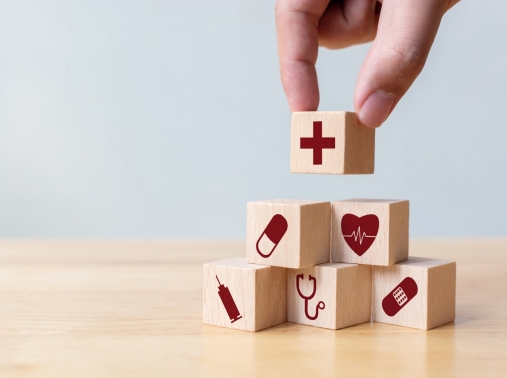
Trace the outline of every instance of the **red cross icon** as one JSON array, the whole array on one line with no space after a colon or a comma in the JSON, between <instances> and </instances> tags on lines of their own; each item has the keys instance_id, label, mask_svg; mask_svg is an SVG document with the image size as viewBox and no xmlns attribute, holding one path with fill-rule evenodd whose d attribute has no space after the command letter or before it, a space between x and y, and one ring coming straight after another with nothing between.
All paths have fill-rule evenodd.
<instances>
[{"instance_id":1,"label":"red cross icon","mask_svg":"<svg viewBox=\"0 0 507 378\"><path fill-rule=\"evenodd\" d=\"M323 149L335 149L335 137L322 137L322 121L313 121L313 137L306 137L300 138L300 149L313 149L313 165L322 165L322 159Z\"/></svg>"}]
</instances>

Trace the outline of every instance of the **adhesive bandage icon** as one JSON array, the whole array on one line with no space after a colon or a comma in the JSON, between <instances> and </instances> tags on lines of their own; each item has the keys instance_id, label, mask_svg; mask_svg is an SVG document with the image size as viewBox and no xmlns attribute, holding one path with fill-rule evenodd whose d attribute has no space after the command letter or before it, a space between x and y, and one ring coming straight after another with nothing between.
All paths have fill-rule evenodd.
<instances>
[{"instance_id":1,"label":"adhesive bandage icon","mask_svg":"<svg viewBox=\"0 0 507 378\"><path fill-rule=\"evenodd\" d=\"M387 315L391 317L395 315L405 306L417 295L418 291L418 287L415 281L411 277L407 277L398 285L383 299L382 303L382 307L384 311Z\"/></svg>"},{"instance_id":2,"label":"adhesive bandage icon","mask_svg":"<svg viewBox=\"0 0 507 378\"><path fill-rule=\"evenodd\" d=\"M374 214L370 214L360 217L353 214L346 214L342 217L341 224L341 229L343 237L348 246L359 256L362 256L371 246L375 240L379 229L379 218Z\"/></svg>"},{"instance_id":3,"label":"adhesive bandage icon","mask_svg":"<svg viewBox=\"0 0 507 378\"><path fill-rule=\"evenodd\" d=\"M262 233L257 241L256 245L256 249L260 256L267 258L271 256L274 251L285 234L288 228L288 223L286 219L280 214L275 214L270 221Z\"/></svg>"}]
</instances>

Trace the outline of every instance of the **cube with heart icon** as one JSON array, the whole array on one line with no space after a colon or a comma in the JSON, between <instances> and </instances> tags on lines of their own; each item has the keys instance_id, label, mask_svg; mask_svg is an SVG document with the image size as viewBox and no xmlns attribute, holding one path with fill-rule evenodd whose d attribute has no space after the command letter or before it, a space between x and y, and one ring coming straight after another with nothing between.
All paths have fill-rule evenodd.
<instances>
[{"instance_id":1,"label":"cube with heart icon","mask_svg":"<svg viewBox=\"0 0 507 378\"><path fill-rule=\"evenodd\" d=\"M331 251L332 261L373 265L389 266L408 258L409 203L409 201L402 200L349 199L332 203L332 234Z\"/></svg>"},{"instance_id":2,"label":"cube with heart icon","mask_svg":"<svg viewBox=\"0 0 507 378\"><path fill-rule=\"evenodd\" d=\"M288 268L300 268L323 263L330 261L330 241L331 209L330 202L325 202L302 200L278 199L252 202L247 203L247 259L249 263L283 267Z\"/></svg>"}]
</instances>

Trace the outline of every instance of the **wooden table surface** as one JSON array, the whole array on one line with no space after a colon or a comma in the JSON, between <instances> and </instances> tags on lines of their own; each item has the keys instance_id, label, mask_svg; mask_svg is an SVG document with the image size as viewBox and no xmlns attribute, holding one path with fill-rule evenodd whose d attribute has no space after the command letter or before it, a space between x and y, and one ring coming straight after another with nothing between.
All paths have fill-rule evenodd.
<instances>
[{"instance_id":1,"label":"wooden table surface","mask_svg":"<svg viewBox=\"0 0 507 378\"><path fill-rule=\"evenodd\" d=\"M172 377L195 376L225 377L274 376L305 377L416 377L420 376L471 377L507 377L507 240L411 240L411 255L457 260L457 316L455 322L430 331L424 331L376 323L368 323L337 331L332 331L288 323L256 333L229 330L202 324L202 263L244 254L244 243L152 242L102 242L0 241L0 377Z\"/></svg>"}]
</instances>

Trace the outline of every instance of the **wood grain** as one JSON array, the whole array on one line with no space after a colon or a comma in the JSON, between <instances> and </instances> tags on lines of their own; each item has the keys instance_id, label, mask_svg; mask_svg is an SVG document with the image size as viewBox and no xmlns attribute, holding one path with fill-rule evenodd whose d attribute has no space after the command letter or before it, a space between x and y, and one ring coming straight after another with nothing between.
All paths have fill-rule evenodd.
<instances>
[{"instance_id":1,"label":"wood grain","mask_svg":"<svg viewBox=\"0 0 507 378\"><path fill-rule=\"evenodd\" d=\"M342 111L327 111L323 112L296 112L292 113L290 171L294 173L345 174L374 174L375 134L375 129L362 125L359 121L355 113ZM322 153L322 163L315 165L313 159L313 149L301 149L301 138L313 138L313 121L322 121L322 137L335 138L335 148L325 148Z\"/></svg>"},{"instance_id":2,"label":"wood grain","mask_svg":"<svg viewBox=\"0 0 507 378\"><path fill-rule=\"evenodd\" d=\"M247 204L247 241L246 256L249 263L292 268L299 268L324 263L330 261L330 245L331 211L329 202L310 201L306 200L278 199L251 202ZM269 257L263 257L257 250L258 239L267 240L265 236L261 237L275 214L281 214L286 220L288 224L287 230ZM266 249L270 251L274 244L266 244Z\"/></svg>"},{"instance_id":3,"label":"wood grain","mask_svg":"<svg viewBox=\"0 0 507 378\"><path fill-rule=\"evenodd\" d=\"M461 240L411 240L410 253L417 256L457 261L456 317L454 322L426 331L380 323L366 323L336 331L287 323L255 333L202 325L202 295L203 263L244 255L245 242L175 242L0 241L0 376L4 378L19 377L56 378L123 377L256 377L260 376L321 377L351 376L364 377L503 377L507 368L507 277L507 239L465 239Z\"/></svg>"},{"instance_id":4,"label":"wood grain","mask_svg":"<svg viewBox=\"0 0 507 378\"><path fill-rule=\"evenodd\" d=\"M409 210L409 201L401 200L359 199L350 199L332 202L332 233L331 254L333 262L339 262L388 266L408 258ZM360 256L353 251L344 239L341 227L341 222L344 214L352 214L358 217L362 217L369 214L375 214L379 220L378 233L373 243L365 253Z\"/></svg>"}]
</instances>

